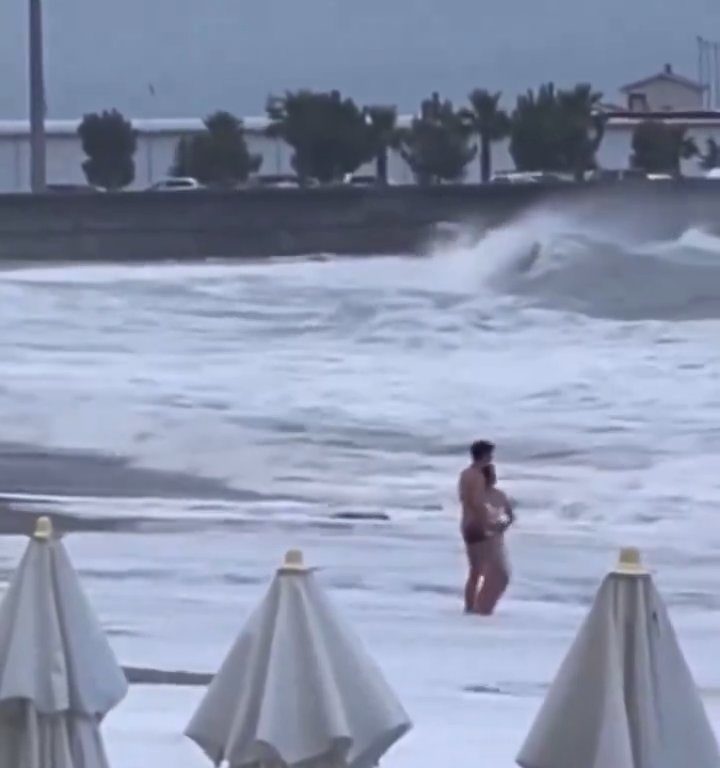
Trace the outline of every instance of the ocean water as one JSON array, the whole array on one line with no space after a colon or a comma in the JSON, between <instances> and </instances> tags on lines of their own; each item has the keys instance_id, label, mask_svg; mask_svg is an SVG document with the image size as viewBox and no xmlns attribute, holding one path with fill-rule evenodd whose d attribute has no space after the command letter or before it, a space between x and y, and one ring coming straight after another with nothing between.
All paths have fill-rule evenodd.
<instances>
[{"instance_id":1,"label":"ocean water","mask_svg":"<svg viewBox=\"0 0 720 768\"><path fill-rule=\"evenodd\" d=\"M154 670L214 672L288 547L300 547L385 672L415 721L415 730L385 758L389 768L449 760L459 768L481 764L509 768L557 667L620 545L638 544L655 573L714 723L720 732L720 670L714 651L720 629L719 509L720 409L720 239L692 228L673 241L659 241L629 225L539 210L474 242L461 240L425 258L315 259L233 264L13 268L0 272L0 424L0 479L22 509L60 511L79 528L66 543L122 663ZM496 616L486 620L460 614L464 559L459 537L454 483L471 439L494 439L501 484L516 501L519 523L509 536L514 581ZM198 687L137 684L104 726L115 768L156 764L192 768L207 762L180 734L203 690ZM0 577L4 582L25 545L21 537L0 538Z\"/></svg>"}]
</instances>

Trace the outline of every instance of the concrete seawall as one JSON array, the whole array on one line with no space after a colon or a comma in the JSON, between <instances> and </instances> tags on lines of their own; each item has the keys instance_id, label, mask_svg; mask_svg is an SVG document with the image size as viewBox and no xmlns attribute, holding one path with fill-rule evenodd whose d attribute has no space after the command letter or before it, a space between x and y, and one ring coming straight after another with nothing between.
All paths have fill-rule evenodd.
<instances>
[{"instance_id":1,"label":"concrete seawall","mask_svg":"<svg viewBox=\"0 0 720 768\"><path fill-rule=\"evenodd\" d=\"M691 225L713 225L720 220L720 182L688 181L610 185L518 185L363 188L281 189L258 189L233 192L14 195L0 195L0 261L104 261L191 260L206 258L252 258L273 255L399 253L417 253L438 237L446 223L478 230L503 222L535 207L633 223L659 236L676 234Z\"/></svg>"}]
</instances>

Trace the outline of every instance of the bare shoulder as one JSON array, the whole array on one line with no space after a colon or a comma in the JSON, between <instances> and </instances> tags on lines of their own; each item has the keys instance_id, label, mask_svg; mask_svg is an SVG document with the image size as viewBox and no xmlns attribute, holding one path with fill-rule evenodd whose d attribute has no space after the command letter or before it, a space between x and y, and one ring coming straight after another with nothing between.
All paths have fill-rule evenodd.
<instances>
[{"instance_id":1,"label":"bare shoulder","mask_svg":"<svg viewBox=\"0 0 720 768\"><path fill-rule=\"evenodd\" d=\"M470 466L465 468L460 474L459 481L459 490L461 494L469 497L473 497L478 493L484 491L485 487L485 482L483 476L474 467Z\"/></svg>"},{"instance_id":2,"label":"bare shoulder","mask_svg":"<svg viewBox=\"0 0 720 768\"><path fill-rule=\"evenodd\" d=\"M468 471L467 468L462 470L459 474L458 479L458 489L461 494L466 487L468 483L468 479L467 475Z\"/></svg>"},{"instance_id":3,"label":"bare shoulder","mask_svg":"<svg viewBox=\"0 0 720 768\"><path fill-rule=\"evenodd\" d=\"M477 474L472 467L467 467L462 470L459 476L459 482L462 487L468 487L473 486L477 483L479 479Z\"/></svg>"},{"instance_id":4,"label":"bare shoulder","mask_svg":"<svg viewBox=\"0 0 720 768\"><path fill-rule=\"evenodd\" d=\"M461 497L464 497L468 495L472 492L474 481L473 475L471 468L467 467L460 472L458 482L458 490Z\"/></svg>"}]
</instances>

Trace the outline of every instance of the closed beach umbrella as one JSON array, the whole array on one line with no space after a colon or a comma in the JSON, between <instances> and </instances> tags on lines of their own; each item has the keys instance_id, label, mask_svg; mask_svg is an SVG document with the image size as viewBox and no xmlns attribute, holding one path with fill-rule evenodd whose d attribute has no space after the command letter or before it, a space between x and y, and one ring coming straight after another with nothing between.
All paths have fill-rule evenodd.
<instances>
[{"instance_id":1,"label":"closed beach umbrella","mask_svg":"<svg viewBox=\"0 0 720 768\"><path fill-rule=\"evenodd\" d=\"M638 550L629 548L622 551L618 566L602 583L591 610L561 666L517 759L521 768L679 768L685 765L695 768L719 768L720 752L697 689L681 650L664 604L649 574L642 567Z\"/></svg>"},{"instance_id":2,"label":"closed beach umbrella","mask_svg":"<svg viewBox=\"0 0 720 768\"><path fill-rule=\"evenodd\" d=\"M373 768L387 750L412 727L408 716L354 634L339 617L310 570L304 568L300 552L289 552L258 609L254 612L217 673L186 730L186 735L198 744L215 765L225 764L233 768L262 765L337 768Z\"/></svg>"},{"instance_id":3,"label":"closed beach umbrella","mask_svg":"<svg viewBox=\"0 0 720 768\"><path fill-rule=\"evenodd\" d=\"M108 765L99 729L101 718L123 698L127 690L127 682L115 659L104 634L83 592L77 575L61 542L54 538L49 518L40 518L33 536L0 605L0 768L104 768Z\"/></svg>"}]
</instances>

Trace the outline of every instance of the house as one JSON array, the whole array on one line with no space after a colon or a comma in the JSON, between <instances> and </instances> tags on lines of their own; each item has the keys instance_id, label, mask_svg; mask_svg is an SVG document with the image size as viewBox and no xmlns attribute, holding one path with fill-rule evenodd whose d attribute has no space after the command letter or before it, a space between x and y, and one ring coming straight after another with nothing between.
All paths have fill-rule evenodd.
<instances>
[{"instance_id":1,"label":"house","mask_svg":"<svg viewBox=\"0 0 720 768\"><path fill-rule=\"evenodd\" d=\"M666 64L661 72L623 86L620 90L626 99L627 111L632 112L655 112L694 111L703 109L706 88L703 84L678 74L674 72L670 64Z\"/></svg>"}]
</instances>

